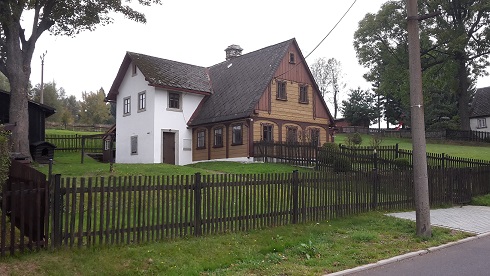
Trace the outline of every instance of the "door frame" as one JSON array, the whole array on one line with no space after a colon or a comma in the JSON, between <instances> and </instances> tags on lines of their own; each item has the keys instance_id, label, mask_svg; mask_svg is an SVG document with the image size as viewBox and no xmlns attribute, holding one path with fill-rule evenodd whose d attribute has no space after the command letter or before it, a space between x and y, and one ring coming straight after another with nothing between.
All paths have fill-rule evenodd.
<instances>
[{"instance_id":1,"label":"door frame","mask_svg":"<svg viewBox=\"0 0 490 276\"><path fill-rule=\"evenodd\" d=\"M164 133L172 133L175 135L174 138L175 142L174 147L175 161L175 165L179 165L179 131L174 129L163 129L161 130L160 149L160 163L163 163L163 159L164 145L163 146L164 138Z\"/></svg>"}]
</instances>

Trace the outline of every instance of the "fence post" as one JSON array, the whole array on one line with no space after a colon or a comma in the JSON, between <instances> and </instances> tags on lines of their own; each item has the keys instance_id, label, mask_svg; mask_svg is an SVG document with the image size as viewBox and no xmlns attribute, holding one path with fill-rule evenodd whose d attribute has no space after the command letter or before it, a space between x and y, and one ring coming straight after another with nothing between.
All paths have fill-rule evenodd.
<instances>
[{"instance_id":1,"label":"fence post","mask_svg":"<svg viewBox=\"0 0 490 276\"><path fill-rule=\"evenodd\" d=\"M84 162L85 145L85 137L82 136L81 139L81 164L85 163Z\"/></svg>"},{"instance_id":2,"label":"fence post","mask_svg":"<svg viewBox=\"0 0 490 276\"><path fill-rule=\"evenodd\" d=\"M373 154L374 167L372 173L373 171L373 183L372 202L372 209L376 209L377 208L378 198L378 158L377 153L375 148Z\"/></svg>"},{"instance_id":3,"label":"fence post","mask_svg":"<svg viewBox=\"0 0 490 276\"><path fill-rule=\"evenodd\" d=\"M399 158L399 145L400 144L396 143L395 148L395 158Z\"/></svg>"},{"instance_id":4,"label":"fence post","mask_svg":"<svg viewBox=\"0 0 490 276\"><path fill-rule=\"evenodd\" d=\"M296 224L298 222L299 212L299 185L298 170L294 170L293 172L292 179L292 206L293 210L292 211L292 224Z\"/></svg>"},{"instance_id":5,"label":"fence post","mask_svg":"<svg viewBox=\"0 0 490 276\"><path fill-rule=\"evenodd\" d=\"M62 240L62 224L61 220L62 216L62 205L61 180L61 175L57 173L54 177L54 185L52 202L53 202L51 213L52 215L52 232L51 234L52 244L54 248L61 246Z\"/></svg>"},{"instance_id":6,"label":"fence post","mask_svg":"<svg viewBox=\"0 0 490 276\"><path fill-rule=\"evenodd\" d=\"M201 174L196 172L195 176L194 197L194 205L195 203L194 210L195 210L194 217L194 226L195 236L201 236L202 234L202 226L201 209L201 205L202 201L201 194L202 185L201 180Z\"/></svg>"},{"instance_id":7,"label":"fence post","mask_svg":"<svg viewBox=\"0 0 490 276\"><path fill-rule=\"evenodd\" d=\"M445 153L442 153L442 156L441 160L442 166L441 164L442 169L445 169L445 164L446 166L445 162L446 164L445 159Z\"/></svg>"}]
</instances>

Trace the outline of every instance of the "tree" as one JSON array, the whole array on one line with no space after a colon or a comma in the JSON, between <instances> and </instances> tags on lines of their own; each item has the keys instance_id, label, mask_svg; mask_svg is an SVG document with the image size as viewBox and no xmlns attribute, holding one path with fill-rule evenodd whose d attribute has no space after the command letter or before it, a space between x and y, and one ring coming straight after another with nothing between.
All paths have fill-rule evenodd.
<instances>
[{"instance_id":1,"label":"tree","mask_svg":"<svg viewBox=\"0 0 490 276\"><path fill-rule=\"evenodd\" d=\"M341 90L345 88L345 85L342 81L342 72L341 63L334 58L331 58L326 61L325 62L325 58L318 58L311 66L311 71L315 80L319 86L322 97L330 102L334 105L334 118L337 118L337 115L339 107L338 101Z\"/></svg>"},{"instance_id":2,"label":"tree","mask_svg":"<svg viewBox=\"0 0 490 276\"><path fill-rule=\"evenodd\" d=\"M447 112L452 121L460 121L460 129L469 129L469 104L473 90L471 84L477 77L488 74L483 70L490 64L487 58L490 52L490 4L485 0L428 0L418 4L420 13L425 14L437 12L439 6L443 12L439 15L420 22L421 55L423 75L423 87L426 110L441 109L436 105L440 103L446 106L452 106L456 109ZM408 62L406 1L402 0L386 2L377 14L367 14L360 23L354 37L354 44L359 62L370 69L364 77L375 85L377 93L388 96L392 99L391 103L400 103L398 107L394 106L390 109L409 110L410 104L408 98ZM431 102L432 94L440 94L441 92L447 94L446 99L454 100L456 104L449 104L445 102ZM431 114L432 118L425 118L428 123L434 122L439 117L448 117L447 114Z\"/></svg>"},{"instance_id":3,"label":"tree","mask_svg":"<svg viewBox=\"0 0 490 276\"><path fill-rule=\"evenodd\" d=\"M102 87L100 90L95 93L91 92L90 93L84 92L82 94L82 100L80 103L81 112L80 110L80 122L87 124L102 124L113 123L114 119L111 115L110 105L104 101L106 95Z\"/></svg>"},{"instance_id":4,"label":"tree","mask_svg":"<svg viewBox=\"0 0 490 276\"><path fill-rule=\"evenodd\" d=\"M342 102L341 110L346 120L353 125L358 126L370 127L371 122L376 122L378 115L377 103L376 99L375 94L367 90L363 90L359 88L355 89L351 89L348 100Z\"/></svg>"},{"instance_id":5,"label":"tree","mask_svg":"<svg viewBox=\"0 0 490 276\"><path fill-rule=\"evenodd\" d=\"M13 147L13 152L19 152L30 157L28 135L29 124L28 115L28 87L31 70L31 63L36 43L40 36L48 30L55 35L64 35L73 36L85 30L92 31L99 25L105 25L112 22L112 18L109 16L110 12L122 13L129 19L139 22L146 22L145 16L119 1L107 0L76 1L43 0L22 1L14 0L1 0L0 5L0 71L8 78L11 89L11 97L9 113L10 123L17 123L12 133ZM33 18L31 24L32 31L29 36L21 24L26 21L23 17L25 11L32 11ZM162 0L137 0L142 5L160 4ZM127 0L126 3L132 0Z\"/></svg>"}]
</instances>

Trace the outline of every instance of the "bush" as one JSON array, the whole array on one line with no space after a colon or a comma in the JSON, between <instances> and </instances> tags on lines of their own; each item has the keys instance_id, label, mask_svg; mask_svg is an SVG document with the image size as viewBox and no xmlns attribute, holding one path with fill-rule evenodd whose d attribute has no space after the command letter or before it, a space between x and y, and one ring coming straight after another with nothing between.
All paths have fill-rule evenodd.
<instances>
[{"instance_id":1,"label":"bush","mask_svg":"<svg viewBox=\"0 0 490 276\"><path fill-rule=\"evenodd\" d=\"M380 146L383 140L383 136L379 133L377 133L371 136L371 146L376 149Z\"/></svg>"},{"instance_id":2,"label":"bush","mask_svg":"<svg viewBox=\"0 0 490 276\"><path fill-rule=\"evenodd\" d=\"M346 157L337 157L339 158L335 158L333 162L333 168L334 172L347 172L352 170L352 164L350 160Z\"/></svg>"},{"instance_id":3,"label":"bush","mask_svg":"<svg viewBox=\"0 0 490 276\"><path fill-rule=\"evenodd\" d=\"M394 159L394 163L397 169L405 169L411 167L411 164L408 158L403 158L399 157L399 158Z\"/></svg>"},{"instance_id":4,"label":"bush","mask_svg":"<svg viewBox=\"0 0 490 276\"><path fill-rule=\"evenodd\" d=\"M345 141L348 147L357 147L361 145L362 143L362 137L359 133L355 132L357 133L352 133L347 135Z\"/></svg>"},{"instance_id":5,"label":"bush","mask_svg":"<svg viewBox=\"0 0 490 276\"><path fill-rule=\"evenodd\" d=\"M333 143L324 143L320 152L319 159L319 161L325 164L333 164L333 162L337 157L340 152L339 146Z\"/></svg>"}]
</instances>

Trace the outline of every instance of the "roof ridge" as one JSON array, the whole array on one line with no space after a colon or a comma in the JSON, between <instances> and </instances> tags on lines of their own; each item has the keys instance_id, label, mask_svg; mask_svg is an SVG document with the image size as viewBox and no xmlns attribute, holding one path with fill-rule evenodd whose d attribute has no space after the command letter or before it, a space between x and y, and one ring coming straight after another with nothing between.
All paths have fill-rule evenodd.
<instances>
[{"instance_id":1,"label":"roof ridge","mask_svg":"<svg viewBox=\"0 0 490 276\"><path fill-rule=\"evenodd\" d=\"M178 61L164 58L159 57L146 54L138 53L129 51L125 52L130 55L138 55L145 56L150 58L159 59L163 61L167 61L176 63L181 64L188 65L196 67L200 67L201 68L206 69L207 67L199 65L192 64Z\"/></svg>"}]
</instances>

